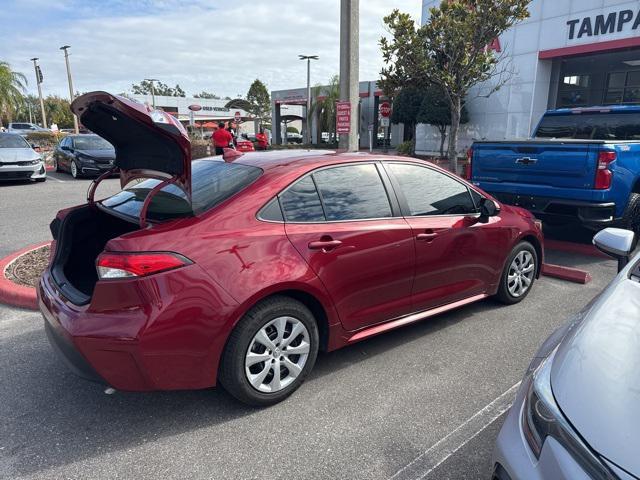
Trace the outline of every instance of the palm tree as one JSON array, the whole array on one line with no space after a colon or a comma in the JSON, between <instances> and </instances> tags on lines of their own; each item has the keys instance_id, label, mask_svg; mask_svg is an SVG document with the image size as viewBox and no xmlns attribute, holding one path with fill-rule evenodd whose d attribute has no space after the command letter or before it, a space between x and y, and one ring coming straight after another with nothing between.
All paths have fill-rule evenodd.
<instances>
[{"instance_id":1,"label":"palm tree","mask_svg":"<svg viewBox=\"0 0 640 480\"><path fill-rule=\"evenodd\" d=\"M25 76L21 73L13 71L7 62L0 61L0 126L2 126L2 118L5 117L11 122L13 114L20 105L24 103L24 93L26 89L27 80Z\"/></svg>"},{"instance_id":2,"label":"palm tree","mask_svg":"<svg viewBox=\"0 0 640 480\"><path fill-rule=\"evenodd\" d=\"M330 80L328 86L322 86L318 85L312 88L312 98L317 99L312 105L310 110L311 116L318 114L320 127L322 132L329 131L329 143L335 142L336 112L336 103L339 99L339 75L334 75Z\"/></svg>"}]
</instances>

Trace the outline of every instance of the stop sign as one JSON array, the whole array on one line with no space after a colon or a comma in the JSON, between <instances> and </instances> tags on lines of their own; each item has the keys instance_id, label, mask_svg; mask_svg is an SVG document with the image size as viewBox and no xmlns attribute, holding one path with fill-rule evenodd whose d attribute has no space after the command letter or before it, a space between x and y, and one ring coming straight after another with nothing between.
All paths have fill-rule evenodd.
<instances>
[{"instance_id":1,"label":"stop sign","mask_svg":"<svg viewBox=\"0 0 640 480\"><path fill-rule=\"evenodd\" d=\"M391 106L389 102L385 101L381 103L379 107L379 111L381 116L386 118L390 116L391 112Z\"/></svg>"},{"instance_id":2,"label":"stop sign","mask_svg":"<svg viewBox=\"0 0 640 480\"><path fill-rule=\"evenodd\" d=\"M241 113L240 111L236 111L234 117L236 122L239 122L241 119Z\"/></svg>"}]
</instances>

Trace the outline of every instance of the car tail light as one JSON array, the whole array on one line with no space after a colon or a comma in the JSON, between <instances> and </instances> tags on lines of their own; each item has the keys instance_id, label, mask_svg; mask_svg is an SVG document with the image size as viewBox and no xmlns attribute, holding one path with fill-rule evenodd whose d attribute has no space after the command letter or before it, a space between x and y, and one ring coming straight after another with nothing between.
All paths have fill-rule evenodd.
<instances>
[{"instance_id":1,"label":"car tail light","mask_svg":"<svg viewBox=\"0 0 640 480\"><path fill-rule=\"evenodd\" d=\"M595 189L602 190L610 188L613 174L609 167L611 163L616 160L616 152L609 150L603 150L599 152L597 169L595 181Z\"/></svg>"},{"instance_id":2,"label":"car tail light","mask_svg":"<svg viewBox=\"0 0 640 480\"><path fill-rule=\"evenodd\" d=\"M101 280L108 279L116 279L136 277L142 277L178 268L194 263L182 255L170 252L157 252L127 253L103 252L98 258L96 263L98 276Z\"/></svg>"},{"instance_id":3,"label":"car tail light","mask_svg":"<svg viewBox=\"0 0 640 480\"><path fill-rule=\"evenodd\" d=\"M471 180L472 172L472 166L473 150L474 149L470 148L467 151L467 163L465 167L465 171L464 178L468 180Z\"/></svg>"}]
</instances>

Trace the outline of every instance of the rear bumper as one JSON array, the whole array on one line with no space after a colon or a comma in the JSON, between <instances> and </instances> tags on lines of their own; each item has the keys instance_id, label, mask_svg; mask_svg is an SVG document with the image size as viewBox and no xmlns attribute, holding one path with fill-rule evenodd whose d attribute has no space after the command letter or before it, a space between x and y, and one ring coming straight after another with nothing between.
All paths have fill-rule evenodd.
<instances>
[{"instance_id":1,"label":"rear bumper","mask_svg":"<svg viewBox=\"0 0 640 480\"><path fill-rule=\"evenodd\" d=\"M504 203L521 207L527 209L542 219L553 217L578 220L584 225L596 227L604 227L615 222L616 206L615 202L595 202L577 201L553 198L541 196L524 195L500 192L493 192L489 191L489 193Z\"/></svg>"},{"instance_id":2,"label":"rear bumper","mask_svg":"<svg viewBox=\"0 0 640 480\"><path fill-rule=\"evenodd\" d=\"M98 282L91 303L87 305L75 305L63 296L47 269L42 276L37 290L39 307L45 320L45 329L51 345L73 372L85 379L109 385L119 390L132 391L169 390L207 388L215 385L220 356L233 323L231 318L237 304L206 284L208 277L197 264L183 269L163 273L143 279L118 282Z\"/></svg>"}]
</instances>

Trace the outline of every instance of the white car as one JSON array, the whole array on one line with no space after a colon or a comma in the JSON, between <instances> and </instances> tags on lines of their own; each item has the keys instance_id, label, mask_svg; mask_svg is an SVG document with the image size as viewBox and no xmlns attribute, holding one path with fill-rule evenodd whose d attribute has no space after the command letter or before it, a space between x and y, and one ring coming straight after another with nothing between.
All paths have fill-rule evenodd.
<instances>
[{"instance_id":1,"label":"white car","mask_svg":"<svg viewBox=\"0 0 640 480\"><path fill-rule=\"evenodd\" d=\"M21 135L13 133L0 133L0 181L5 180L13 181L20 180L33 180L37 182L44 182L46 179L46 169L43 159Z\"/></svg>"},{"instance_id":2,"label":"white car","mask_svg":"<svg viewBox=\"0 0 640 480\"><path fill-rule=\"evenodd\" d=\"M20 122L14 122L8 124L7 133L14 133L24 135L35 132L51 132L51 130L44 128L32 123Z\"/></svg>"}]
</instances>

